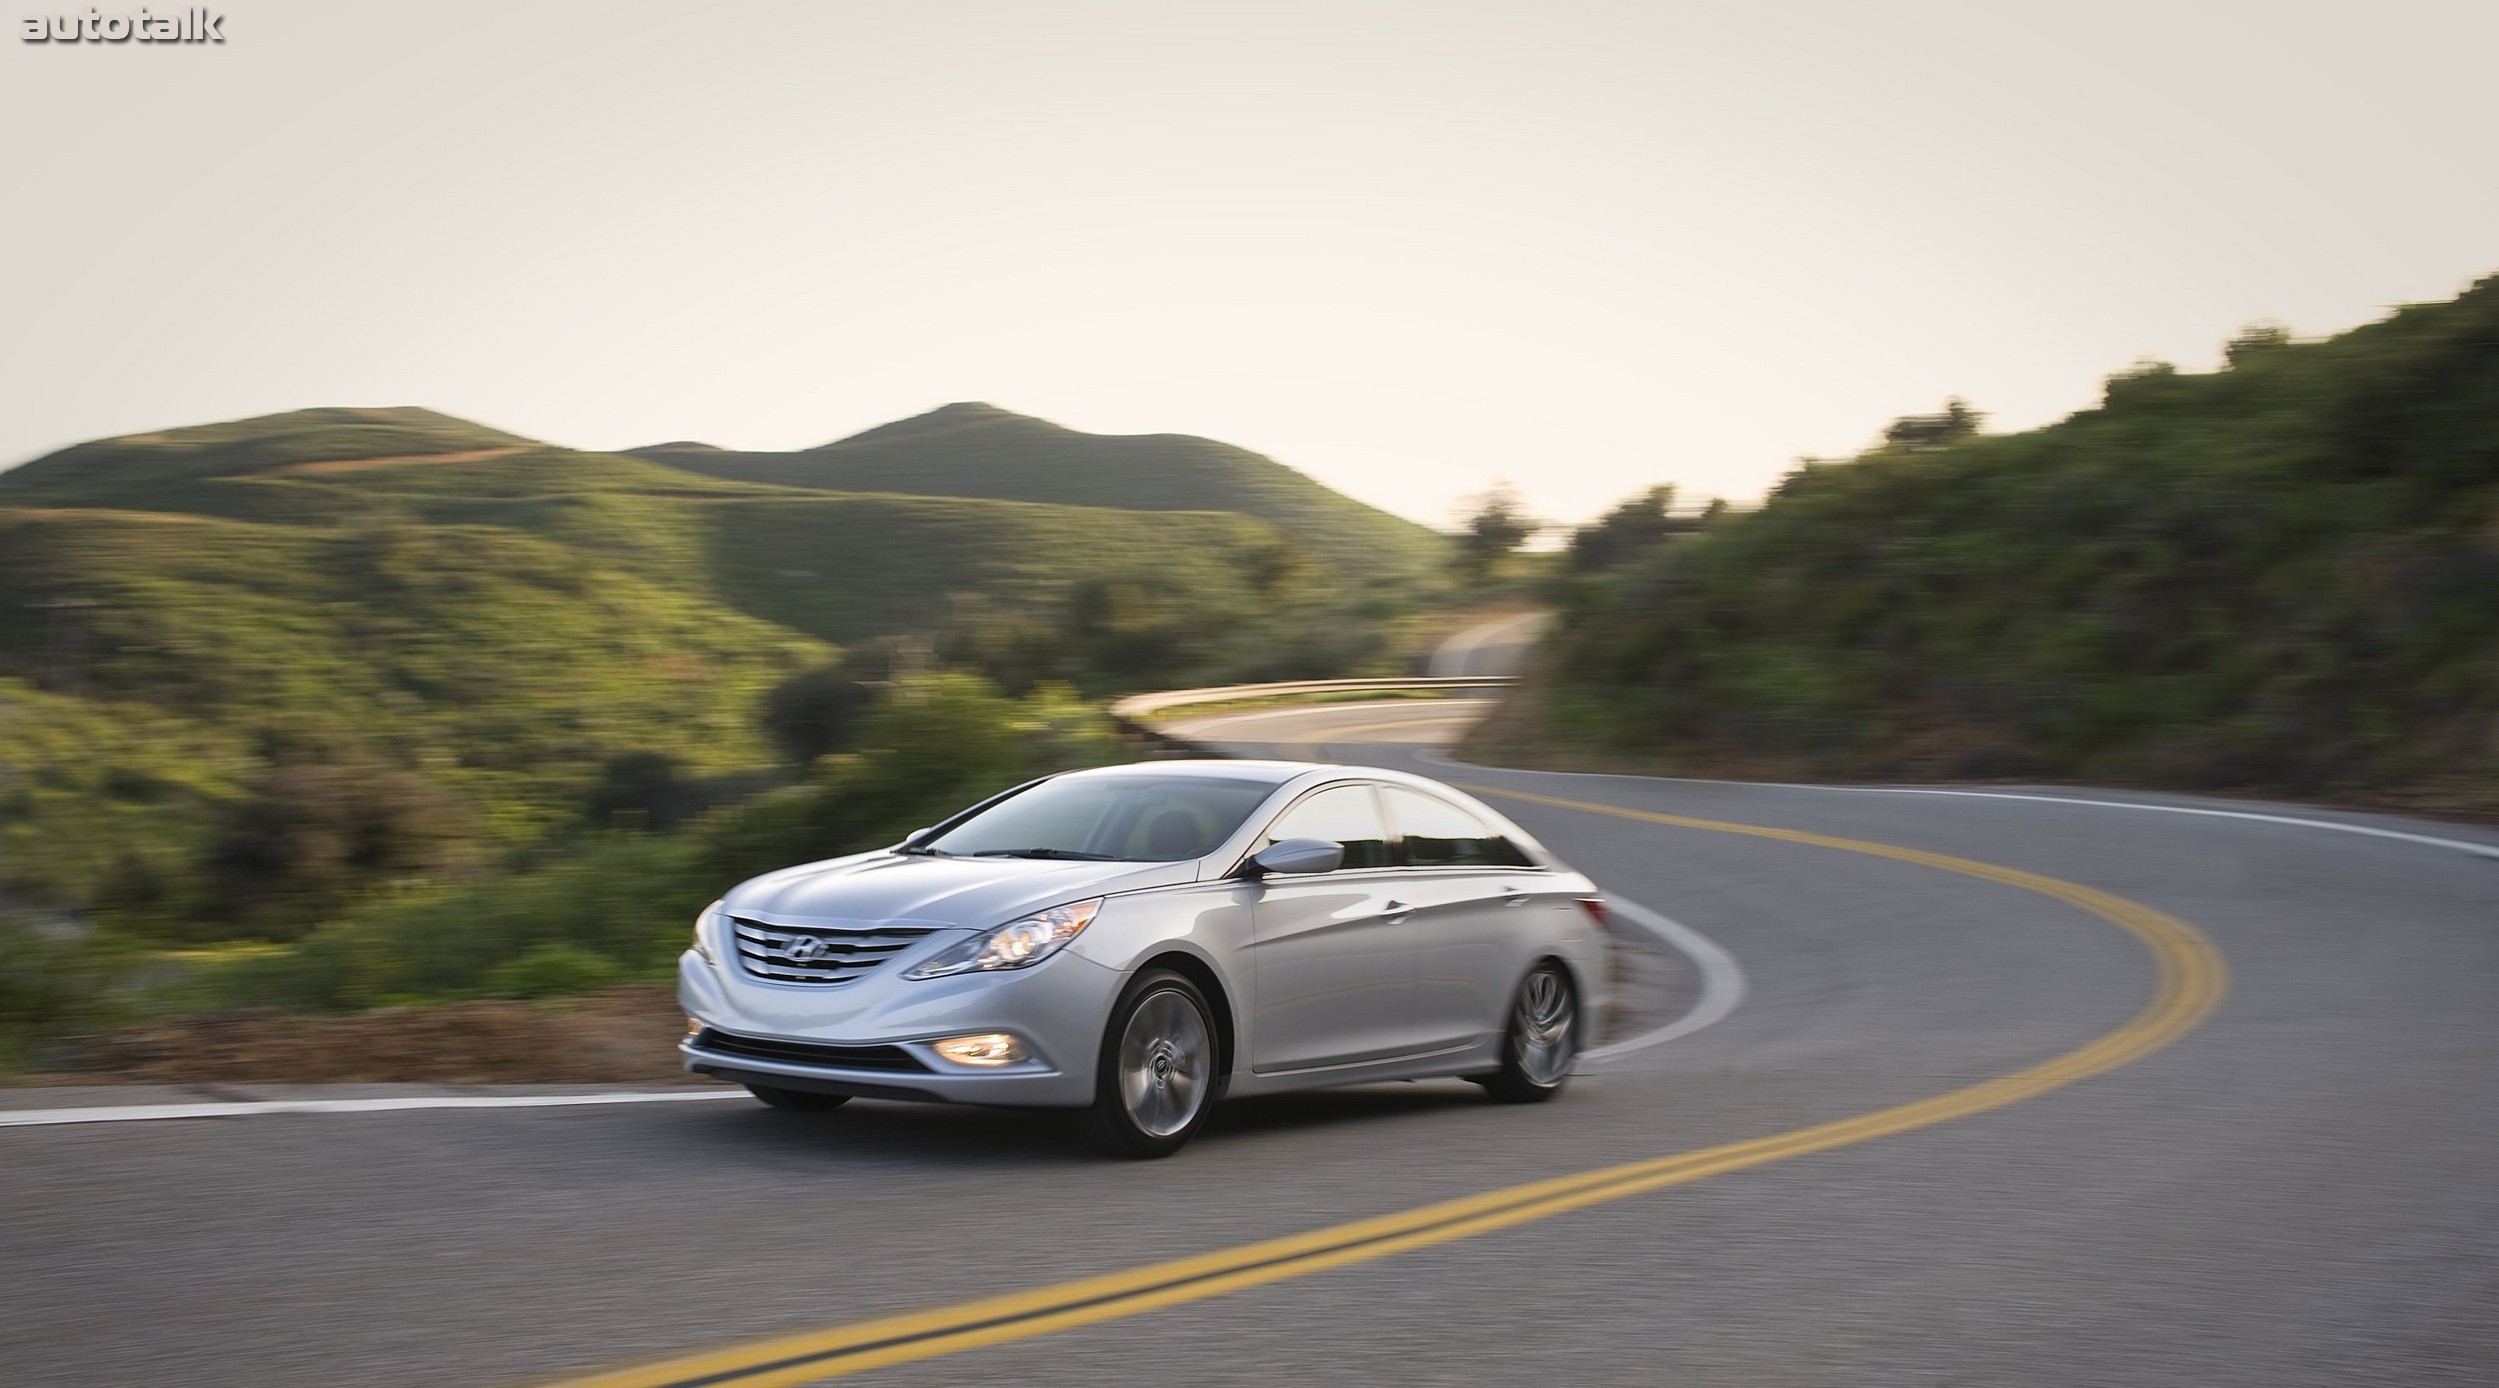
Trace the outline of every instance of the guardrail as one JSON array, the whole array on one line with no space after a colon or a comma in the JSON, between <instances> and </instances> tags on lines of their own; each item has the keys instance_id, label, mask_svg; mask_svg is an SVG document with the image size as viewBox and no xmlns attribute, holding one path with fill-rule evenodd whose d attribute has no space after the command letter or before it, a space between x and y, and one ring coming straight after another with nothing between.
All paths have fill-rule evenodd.
<instances>
[{"instance_id":1,"label":"guardrail","mask_svg":"<svg viewBox=\"0 0 2499 1388\"><path fill-rule=\"evenodd\" d=\"M1241 701L1348 693L1408 693L1506 689L1517 682L1513 675L1314 680L1212 687L1131 695L1109 706L1110 716L1128 732L1162 745L1194 753L1207 753L1210 749L1152 726L1144 720L1156 714L1188 707Z\"/></svg>"}]
</instances>

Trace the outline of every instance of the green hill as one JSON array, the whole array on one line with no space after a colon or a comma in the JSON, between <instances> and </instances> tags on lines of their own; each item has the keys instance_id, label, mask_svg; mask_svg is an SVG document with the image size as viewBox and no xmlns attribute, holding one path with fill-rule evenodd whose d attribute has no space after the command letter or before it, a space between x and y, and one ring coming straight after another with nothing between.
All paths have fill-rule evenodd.
<instances>
[{"instance_id":1,"label":"green hill","mask_svg":"<svg viewBox=\"0 0 2499 1388\"><path fill-rule=\"evenodd\" d=\"M2304 344L2255 333L2233 344L2228 369L2198 376L2152 366L2111 379L2105 404L2038 431L1925 449L1894 447L1792 473L1763 507L1576 589L1530 681L1474 739L1475 753L1637 764L1691 774L1849 779L2014 778L2226 790L2499 814L2499 277L2449 303L2415 306L2328 341Z\"/></svg>"},{"instance_id":2,"label":"green hill","mask_svg":"<svg viewBox=\"0 0 2499 1388\"><path fill-rule=\"evenodd\" d=\"M981 403L957 403L800 453L740 453L680 442L632 452L711 477L839 491L1005 499L1134 511L1224 511L1261 519L1319 557L1355 576L1416 577L1442 560L1445 542L1428 529L1345 497L1262 455L1204 438L1170 434L1122 436L1088 434Z\"/></svg>"}]
</instances>

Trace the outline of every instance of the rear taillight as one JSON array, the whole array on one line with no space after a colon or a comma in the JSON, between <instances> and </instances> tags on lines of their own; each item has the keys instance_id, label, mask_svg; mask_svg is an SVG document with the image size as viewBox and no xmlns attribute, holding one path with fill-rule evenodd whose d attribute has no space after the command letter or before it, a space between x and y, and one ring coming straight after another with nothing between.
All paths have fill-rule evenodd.
<instances>
[{"instance_id":1,"label":"rear taillight","mask_svg":"<svg viewBox=\"0 0 2499 1388\"><path fill-rule=\"evenodd\" d=\"M1608 908L1604 899L1600 897L1585 897L1577 899L1577 903L1600 931L1610 931L1610 918Z\"/></svg>"}]
</instances>

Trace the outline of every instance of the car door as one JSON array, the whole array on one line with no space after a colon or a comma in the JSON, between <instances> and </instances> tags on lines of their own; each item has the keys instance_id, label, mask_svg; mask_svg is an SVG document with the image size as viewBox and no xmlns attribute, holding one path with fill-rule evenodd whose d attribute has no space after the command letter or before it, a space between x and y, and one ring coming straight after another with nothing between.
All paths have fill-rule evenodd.
<instances>
[{"instance_id":1,"label":"car door","mask_svg":"<svg viewBox=\"0 0 2499 1388\"><path fill-rule=\"evenodd\" d=\"M1543 875L1524 851L1463 806L1420 790L1387 785L1382 791L1393 832L1398 836L1397 857L1411 876L1416 984L1413 996L1413 1031L1421 1049L1438 1049L1466 1044L1498 1031L1505 1023L1512 992L1525 970L1530 914L1541 905Z\"/></svg>"},{"instance_id":2,"label":"car door","mask_svg":"<svg viewBox=\"0 0 2499 1388\"><path fill-rule=\"evenodd\" d=\"M1323 838L1345 847L1344 865L1330 874L1272 875L1261 880L1252 910L1255 1002L1251 1034L1252 1067L1259 1072L1289 1071L1390 1057L1414 1049L1411 1006L1414 975L1412 920L1398 891L1402 875L1390 862L1389 837L1372 784L1340 782L1305 794L1276 817L1258 846L1289 838Z\"/></svg>"}]
</instances>

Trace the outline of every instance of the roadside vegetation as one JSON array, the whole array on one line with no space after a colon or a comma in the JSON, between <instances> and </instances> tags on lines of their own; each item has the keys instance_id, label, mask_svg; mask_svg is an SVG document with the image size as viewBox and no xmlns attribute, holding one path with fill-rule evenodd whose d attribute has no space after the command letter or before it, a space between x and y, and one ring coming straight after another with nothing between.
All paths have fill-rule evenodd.
<instances>
[{"instance_id":1,"label":"roadside vegetation","mask_svg":"<svg viewBox=\"0 0 2499 1388\"><path fill-rule=\"evenodd\" d=\"M2499 278L2447 303L2415 306L2331 340L2303 343L2262 328L2231 342L2224 370L2194 375L2152 362L2110 378L2103 405L2031 433L1986 437L1966 405L1900 421L1867 453L1794 471L1758 511L1667 527L1645 503L1582 532L1557 595L1561 618L1526 686L1472 740L1471 754L1733 776L2070 780L2342 801L2472 815L2499 815Z\"/></svg>"},{"instance_id":2,"label":"roadside vegetation","mask_svg":"<svg viewBox=\"0 0 2499 1388\"><path fill-rule=\"evenodd\" d=\"M696 913L732 883L773 868L886 844L995 790L1046 772L1125 759L1128 753L1101 715L1059 690L1008 699L975 675L910 676L882 688L848 740L861 748L825 754L791 782L667 829L585 828L541 842L492 874L410 883L367 900L280 946L253 945L202 956L156 1002L190 1011L260 1006L324 1013L474 997L535 998L583 992L627 978L666 977L685 945Z\"/></svg>"}]
</instances>

